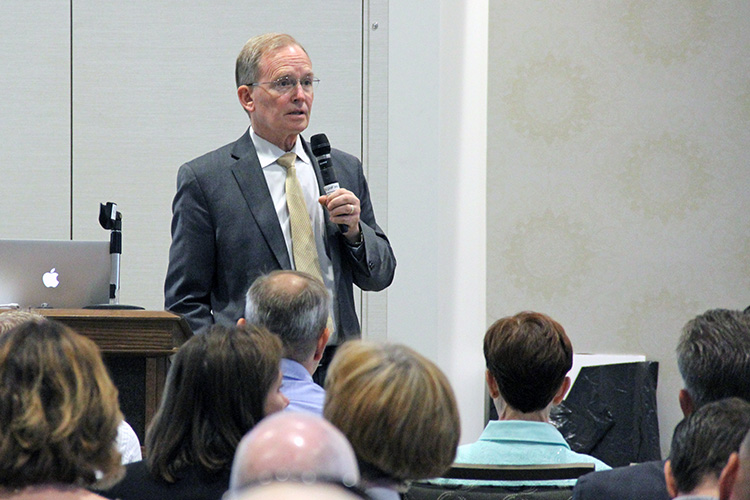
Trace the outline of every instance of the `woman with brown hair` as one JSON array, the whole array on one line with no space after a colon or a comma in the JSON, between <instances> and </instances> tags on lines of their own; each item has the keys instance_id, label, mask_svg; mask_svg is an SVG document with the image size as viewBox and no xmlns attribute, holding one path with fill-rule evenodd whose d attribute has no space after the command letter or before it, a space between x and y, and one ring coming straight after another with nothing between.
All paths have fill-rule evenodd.
<instances>
[{"instance_id":1,"label":"woman with brown hair","mask_svg":"<svg viewBox=\"0 0 750 500\"><path fill-rule=\"evenodd\" d=\"M97 346L89 339L54 321L34 319L21 324L0 336L0 465L0 497L16 500L85 500L103 498L83 488L111 484L121 476L120 455L115 446L118 425L122 419L117 400L117 392L106 371Z\"/></svg>"},{"instance_id":2,"label":"woman with brown hair","mask_svg":"<svg viewBox=\"0 0 750 500\"><path fill-rule=\"evenodd\" d=\"M278 337L259 327L228 327L216 325L208 333L194 336L179 349L170 369L160 407L149 426L146 436L146 460L128 465L125 478L113 488L103 493L106 497L124 500L217 499L228 489L231 464L236 447L243 436L264 417L286 407L288 401L280 391L281 379L280 364L282 345Z\"/></svg>"}]
</instances>

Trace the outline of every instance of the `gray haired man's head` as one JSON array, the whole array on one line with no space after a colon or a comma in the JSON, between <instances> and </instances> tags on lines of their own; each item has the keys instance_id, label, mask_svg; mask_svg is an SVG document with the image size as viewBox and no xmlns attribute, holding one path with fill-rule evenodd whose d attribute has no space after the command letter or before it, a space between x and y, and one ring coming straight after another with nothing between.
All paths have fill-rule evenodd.
<instances>
[{"instance_id":1,"label":"gray haired man's head","mask_svg":"<svg viewBox=\"0 0 750 500\"><path fill-rule=\"evenodd\" d=\"M282 270L263 275L256 279L248 291L246 297L245 318L247 322L263 326L280 337L284 346L284 357L303 363L309 360L315 353L318 342L325 330L329 313L330 297L328 291L320 281L307 274L298 271Z\"/></svg>"},{"instance_id":2,"label":"gray haired man's head","mask_svg":"<svg viewBox=\"0 0 750 500\"><path fill-rule=\"evenodd\" d=\"M679 370L684 382L685 390L689 396L690 410L694 410L710 402L729 397L738 397L750 402L750 316L739 310L712 309L694 318L685 325L677 347L677 359ZM684 412L685 406L681 397Z\"/></svg>"}]
</instances>

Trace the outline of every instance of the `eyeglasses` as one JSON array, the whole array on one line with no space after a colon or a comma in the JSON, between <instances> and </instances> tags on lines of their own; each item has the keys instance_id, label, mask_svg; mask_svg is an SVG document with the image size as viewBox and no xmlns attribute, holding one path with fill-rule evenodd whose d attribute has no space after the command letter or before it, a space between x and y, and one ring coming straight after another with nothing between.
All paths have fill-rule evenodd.
<instances>
[{"instance_id":1,"label":"eyeglasses","mask_svg":"<svg viewBox=\"0 0 750 500\"><path fill-rule=\"evenodd\" d=\"M247 85L252 86L269 85L271 89L280 94L285 94L297 88L298 82L304 92L310 94L320 81L318 78L308 76L298 79L287 76L283 76L274 81L266 82L256 82Z\"/></svg>"}]
</instances>

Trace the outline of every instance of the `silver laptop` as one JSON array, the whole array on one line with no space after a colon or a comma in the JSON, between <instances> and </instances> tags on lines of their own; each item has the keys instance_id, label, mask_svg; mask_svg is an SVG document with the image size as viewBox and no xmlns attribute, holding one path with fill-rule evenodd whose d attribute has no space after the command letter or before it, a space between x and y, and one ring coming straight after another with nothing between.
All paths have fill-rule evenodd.
<instances>
[{"instance_id":1,"label":"silver laptop","mask_svg":"<svg viewBox=\"0 0 750 500\"><path fill-rule=\"evenodd\" d=\"M108 241L32 240L0 240L0 306L27 308L49 307L54 308L77 308L109 302L109 290L111 262Z\"/></svg>"}]
</instances>

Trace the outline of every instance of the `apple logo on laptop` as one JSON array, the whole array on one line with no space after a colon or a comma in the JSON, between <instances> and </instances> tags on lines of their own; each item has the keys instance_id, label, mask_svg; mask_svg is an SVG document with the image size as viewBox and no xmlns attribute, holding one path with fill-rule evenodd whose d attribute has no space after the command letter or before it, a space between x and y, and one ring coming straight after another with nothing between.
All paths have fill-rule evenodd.
<instances>
[{"instance_id":1,"label":"apple logo on laptop","mask_svg":"<svg viewBox=\"0 0 750 500\"><path fill-rule=\"evenodd\" d=\"M54 288L59 285L58 274L54 267L50 271L43 274L42 280L44 284L47 288Z\"/></svg>"}]
</instances>

